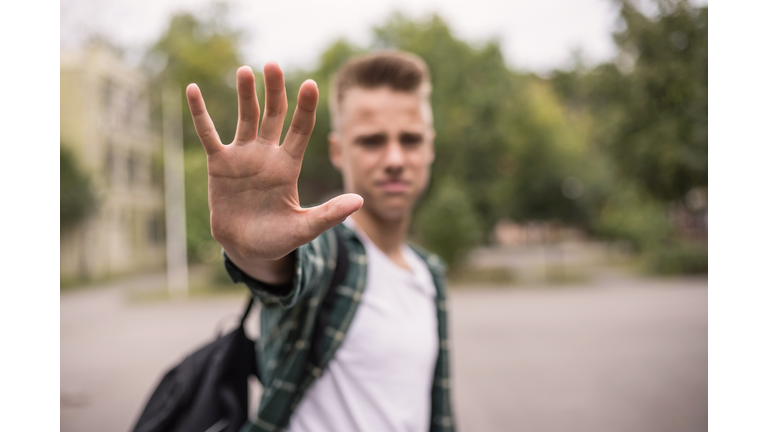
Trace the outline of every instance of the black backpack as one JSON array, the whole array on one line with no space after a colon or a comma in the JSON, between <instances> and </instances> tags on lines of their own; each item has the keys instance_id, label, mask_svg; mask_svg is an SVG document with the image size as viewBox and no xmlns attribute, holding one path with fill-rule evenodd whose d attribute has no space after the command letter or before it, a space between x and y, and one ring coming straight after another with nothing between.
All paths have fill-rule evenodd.
<instances>
[{"instance_id":1,"label":"black backpack","mask_svg":"<svg viewBox=\"0 0 768 432\"><path fill-rule=\"evenodd\" d=\"M248 338L244 330L244 323L256 300L252 296L243 314L238 328L206 345L185 358L182 362L166 373L149 399L133 430L135 432L238 432L248 419L248 378L252 375L260 379L256 351L260 351L259 342ZM337 266L327 293L319 310L308 361L317 364L321 355L319 342L336 295L336 289L346 275L348 264L347 252L339 233L339 228L335 227L338 246Z\"/></svg>"}]
</instances>

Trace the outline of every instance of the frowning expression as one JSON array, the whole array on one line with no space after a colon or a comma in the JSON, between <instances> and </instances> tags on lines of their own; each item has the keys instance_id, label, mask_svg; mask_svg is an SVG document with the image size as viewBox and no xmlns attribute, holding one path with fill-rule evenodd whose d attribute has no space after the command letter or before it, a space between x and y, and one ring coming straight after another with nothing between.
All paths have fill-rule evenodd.
<instances>
[{"instance_id":1,"label":"frowning expression","mask_svg":"<svg viewBox=\"0 0 768 432\"><path fill-rule=\"evenodd\" d=\"M434 158L433 144L434 132L431 125L428 103L417 94L395 91L385 87L366 89L355 87L347 91L339 108L339 130L330 135L330 154L332 163L342 172L345 192L360 194L365 200L363 210L380 219L394 220L409 216L418 199L428 184L431 165Z\"/></svg>"}]
</instances>

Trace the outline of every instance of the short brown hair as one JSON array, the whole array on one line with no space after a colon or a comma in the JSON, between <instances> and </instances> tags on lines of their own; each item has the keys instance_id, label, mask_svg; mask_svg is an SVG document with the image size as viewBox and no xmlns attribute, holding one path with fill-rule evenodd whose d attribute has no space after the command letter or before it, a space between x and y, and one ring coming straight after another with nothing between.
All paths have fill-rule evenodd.
<instances>
[{"instance_id":1,"label":"short brown hair","mask_svg":"<svg viewBox=\"0 0 768 432\"><path fill-rule=\"evenodd\" d=\"M342 65L333 77L330 92L329 103L332 126L334 130L338 130L338 113L345 94L350 88L359 87L365 89L372 89L382 87L387 87L393 90L416 94L423 98L428 103L431 90L429 69L424 61L419 57L413 54L394 51L384 51L376 53L352 58Z\"/></svg>"}]
</instances>

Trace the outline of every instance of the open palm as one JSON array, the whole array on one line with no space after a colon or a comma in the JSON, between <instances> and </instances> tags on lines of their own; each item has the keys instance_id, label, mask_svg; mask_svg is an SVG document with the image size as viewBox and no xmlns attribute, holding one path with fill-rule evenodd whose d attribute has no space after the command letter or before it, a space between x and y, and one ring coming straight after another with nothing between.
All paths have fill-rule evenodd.
<instances>
[{"instance_id":1,"label":"open palm","mask_svg":"<svg viewBox=\"0 0 768 432\"><path fill-rule=\"evenodd\" d=\"M282 71L275 63L268 63L264 69L266 99L264 116L259 129L260 110L255 88L255 79L250 67L241 67L237 72L237 85L239 116L234 142L228 145L222 144L206 108L199 88L194 84L189 85L186 92L196 131L205 149L207 156L209 201L212 235L230 255L235 254L247 259L275 260L285 256L298 247L309 242L344 219L362 206L362 198L353 194L341 195L320 206L307 209L300 207L297 186L303 156L314 125L318 94L317 84L310 80L304 82L299 91L297 107L282 146L279 142L287 109L287 99Z\"/></svg>"}]
</instances>

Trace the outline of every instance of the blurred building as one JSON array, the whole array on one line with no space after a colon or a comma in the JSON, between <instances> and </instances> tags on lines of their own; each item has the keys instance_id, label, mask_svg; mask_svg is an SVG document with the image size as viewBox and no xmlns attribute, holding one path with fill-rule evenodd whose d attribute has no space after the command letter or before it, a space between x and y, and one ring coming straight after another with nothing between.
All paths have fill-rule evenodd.
<instances>
[{"instance_id":1,"label":"blurred building","mask_svg":"<svg viewBox=\"0 0 768 432\"><path fill-rule=\"evenodd\" d=\"M77 51L62 51L60 59L60 136L62 145L70 148L79 160L79 164L91 176L99 198L98 211L79 226L60 234L60 272L62 279L93 279L164 267L165 262L164 225L164 208L161 139L151 128L147 78L140 72L126 65L118 54L104 45L96 44Z\"/></svg>"}]
</instances>

